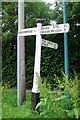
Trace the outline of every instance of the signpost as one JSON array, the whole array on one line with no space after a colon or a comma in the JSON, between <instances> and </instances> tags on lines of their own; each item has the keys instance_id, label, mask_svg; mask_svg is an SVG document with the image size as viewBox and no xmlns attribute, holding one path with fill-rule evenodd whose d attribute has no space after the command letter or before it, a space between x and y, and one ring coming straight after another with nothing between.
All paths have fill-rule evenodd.
<instances>
[{"instance_id":1,"label":"signpost","mask_svg":"<svg viewBox=\"0 0 80 120\"><path fill-rule=\"evenodd\" d=\"M38 87L38 76L40 76L40 60L41 60L41 34L40 34L41 26L43 25L41 24L41 20L37 20L36 49L35 51L34 77L33 77L33 88L32 88L32 105L31 105L33 110L35 110L36 106L39 102L40 101L39 95L40 96L40 92ZM37 76L37 75L39 75Z\"/></svg>"},{"instance_id":2,"label":"signpost","mask_svg":"<svg viewBox=\"0 0 80 120\"><path fill-rule=\"evenodd\" d=\"M36 35L36 44L35 57L34 72L33 84L32 93L32 103L31 105L33 110L35 110L35 108L37 104L40 100L39 98L40 92L38 86L39 86L38 84L38 80L37 73L39 77L40 75L40 68L41 52L41 46L43 46L56 49L58 48L58 44L53 42L48 41L41 38L42 35L49 34L54 34L63 33L67 33L69 30L69 25L68 23L56 25L42 26L41 19L38 19L37 22L37 27L24 29L20 29L18 32L18 38L20 37L27 36Z\"/></svg>"}]
</instances>

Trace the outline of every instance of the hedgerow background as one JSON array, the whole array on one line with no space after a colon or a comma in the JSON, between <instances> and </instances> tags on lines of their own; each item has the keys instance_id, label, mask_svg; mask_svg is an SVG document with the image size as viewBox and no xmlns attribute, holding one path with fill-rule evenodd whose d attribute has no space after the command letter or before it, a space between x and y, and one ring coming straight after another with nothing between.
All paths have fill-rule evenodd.
<instances>
[{"instance_id":1,"label":"hedgerow background","mask_svg":"<svg viewBox=\"0 0 80 120\"><path fill-rule=\"evenodd\" d=\"M3 2L2 5L2 80L3 84L7 83L8 84L12 87L16 86L17 80L17 42L18 22L18 7L17 3ZM59 47L58 48L57 50L48 48L42 47L41 61L41 77L46 77L48 82L53 86L53 83L54 85L56 75L60 77L61 77L61 71L64 71L64 39L63 34L55 34L51 35L45 35L41 37L43 38L57 43ZM70 30L68 35L69 55L69 69L70 77L71 75L72 77L75 70L77 74L80 75L80 27L75 25L77 24L75 23L80 23L80 2L70 2L72 3L67 3L67 14L68 22L70 25ZM54 9L50 9L51 4L46 4L42 2L40 3L28 2L26 3L25 4L25 28L28 27L35 27L36 25L36 19L39 18L43 18L44 20L43 26L44 25L49 25L51 20L57 21L55 22L58 24L64 23L63 22L63 12L62 3L55 3L55 5ZM26 84L27 88L32 88L32 84L34 68L35 47L35 36L31 37L25 37L25 49L26 53L25 54L26 62L25 66L26 70Z\"/></svg>"}]
</instances>

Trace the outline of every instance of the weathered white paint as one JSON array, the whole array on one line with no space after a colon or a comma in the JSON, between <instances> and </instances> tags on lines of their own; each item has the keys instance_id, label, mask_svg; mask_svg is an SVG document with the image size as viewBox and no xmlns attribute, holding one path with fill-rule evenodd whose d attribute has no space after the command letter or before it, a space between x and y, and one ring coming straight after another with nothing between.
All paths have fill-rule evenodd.
<instances>
[{"instance_id":1,"label":"weathered white paint","mask_svg":"<svg viewBox=\"0 0 80 120\"><path fill-rule=\"evenodd\" d=\"M48 34L55 34L67 32L69 31L69 24L67 23L63 24L59 24L47 26L43 26L41 30L41 35Z\"/></svg>"},{"instance_id":2,"label":"weathered white paint","mask_svg":"<svg viewBox=\"0 0 80 120\"><path fill-rule=\"evenodd\" d=\"M69 31L69 24L67 23L63 24L59 24L46 26L42 26L40 32L41 35L48 34L55 34L67 32ZM36 35L37 33L37 29L35 26L34 28L30 28L19 30L19 33L18 31L19 36L25 36Z\"/></svg>"},{"instance_id":3,"label":"weathered white paint","mask_svg":"<svg viewBox=\"0 0 80 120\"><path fill-rule=\"evenodd\" d=\"M42 39L41 44L41 46L52 48L57 49L58 48L58 44L44 39Z\"/></svg>"},{"instance_id":4,"label":"weathered white paint","mask_svg":"<svg viewBox=\"0 0 80 120\"><path fill-rule=\"evenodd\" d=\"M18 36L27 36L36 35L37 33L37 28L29 28L25 29L19 30L18 34L20 35Z\"/></svg>"},{"instance_id":5,"label":"weathered white paint","mask_svg":"<svg viewBox=\"0 0 80 120\"><path fill-rule=\"evenodd\" d=\"M68 32L70 27L69 24L70 23L66 23L64 24L58 24L45 26L42 26L41 30L45 30L54 29L59 29L66 28Z\"/></svg>"},{"instance_id":6,"label":"weathered white paint","mask_svg":"<svg viewBox=\"0 0 80 120\"><path fill-rule=\"evenodd\" d=\"M37 35L36 35L35 65L34 65L34 78L33 78L33 88L32 88L32 91L33 93L38 93L39 92L39 88L38 88L38 76L40 76L40 60L41 60L41 34L40 34L41 26L43 25L41 23L37 23ZM38 76L37 76L38 75Z\"/></svg>"}]
</instances>

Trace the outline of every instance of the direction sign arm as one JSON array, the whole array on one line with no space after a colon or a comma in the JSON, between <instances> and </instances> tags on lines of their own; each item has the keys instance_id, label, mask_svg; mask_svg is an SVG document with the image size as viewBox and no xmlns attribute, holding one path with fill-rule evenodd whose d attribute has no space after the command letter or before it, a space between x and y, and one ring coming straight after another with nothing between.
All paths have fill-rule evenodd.
<instances>
[{"instance_id":1,"label":"direction sign arm","mask_svg":"<svg viewBox=\"0 0 80 120\"><path fill-rule=\"evenodd\" d=\"M58 48L58 44L44 39L41 40L41 45L45 47L47 47L57 49Z\"/></svg>"}]
</instances>

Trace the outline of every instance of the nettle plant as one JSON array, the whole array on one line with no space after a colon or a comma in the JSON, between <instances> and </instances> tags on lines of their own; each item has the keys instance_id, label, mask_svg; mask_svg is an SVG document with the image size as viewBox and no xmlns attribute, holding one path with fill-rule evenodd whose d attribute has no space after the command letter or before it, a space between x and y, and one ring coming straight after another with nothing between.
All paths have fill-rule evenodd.
<instances>
[{"instance_id":1,"label":"nettle plant","mask_svg":"<svg viewBox=\"0 0 80 120\"><path fill-rule=\"evenodd\" d=\"M50 84L48 84L46 78L40 79L42 78L39 78L39 82L40 96L40 103L37 104L36 109L40 108L40 112L39 116L45 118L79 118L80 115L79 110L80 108L79 107L80 103L79 92L80 91L78 86L79 82L79 80L77 76L74 77L74 79L69 79L68 81L67 77L63 76L62 80L59 80L59 77L56 76L55 79L57 85L55 89L52 92L51 89Z\"/></svg>"},{"instance_id":2,"label":"nettle plant","mask_svg":"<svg viewBox=\"0 0 80 120\"><path fill-rule=\"evenodd\" d=\"M79 85L79 81L80 81L77 75L75 75L74 78L71 79L70 77L69 81L64 75L63 79L65 82L64 81L65 85L64 83L65 91L67 92L68 100L68 110L66 110L67 114L67 116L72 117L79 118L80 116L80 112L79 114L80 109L79 105L80 107L80 97L79 92L80 90Z\"/></svg>"}]
</instances>

